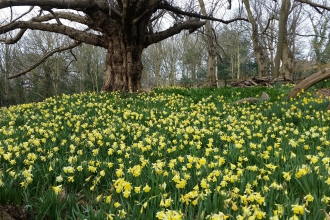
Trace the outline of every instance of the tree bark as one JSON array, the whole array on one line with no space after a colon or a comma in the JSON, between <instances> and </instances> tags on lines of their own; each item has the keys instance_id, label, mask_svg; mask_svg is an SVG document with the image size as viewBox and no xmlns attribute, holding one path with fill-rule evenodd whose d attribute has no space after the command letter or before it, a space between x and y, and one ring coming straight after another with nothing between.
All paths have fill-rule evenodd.
<instances>
[{"instance_id":1,"label":"tree bark","mask_svg":"<svg viewBox=\"0 0 330 220\"><path fill-rule=\"evenodd\" d=\"M215 41L213 32L212 31L212 27L210 21L207 21L205 25L205 35L206 33L205 40L207 45L208 53L208 78L207 76L208 85L209 87L216 88L217 86L217 82L216 80L217 76L215 75L217 66L216 65L216 58L217 60L216 53L216 47L214 41ZM201 9L203 15L206 16L208 16L207 15L204 2L203 0L199 0L199 2Z\"/></svg>"},{"instance_id":2,"label":"tree bark","mask_svg":"<svg viewBox=\"0 0 330 220\"><path fill-rule=\"evenodd\" d=\"M314 74L313 74L302 81L295 86L290 92L288 96L290 98L294 98L298 96L296 95L304 90L306 90L312 86L326 79L330 78L330 69L324 69Z\"/></svg>"},{"instance_id":3,"label":"tree bark","mask_svg":"<svg viewBox=\"0 0 330 220\"><path fill-rule=\"evenodd\" d=\"M260 44L258 36L259 34L258 25L253 15L250 7L249 0L243 0L249 19L250 22L252 26L252 37L251 35L253 45L254 53L257 60L258 68L258 76L261 77L266 75L266 59L264 51L261 44Z\"/></svg>"},{"instance_id":4,"label":"tree bark","mask_svg":"<svg viewBox=\"0 0 330 220\"><path fill-rule=\"evenodd\" d=\"M294 60L293 55L288 45L288 42L285 41L283 44L282 58L282 62L281 75L282 75L287 79L288 79L292 80L292 76L294 69Z\"/></svg>"},{"instance_id":5,"label":"tree bark","mask_svg":"<svg viewBox=\"0 0 330 220\"><path fill-rule=\"evenodd\" d=\"M277 48L275 58L275 64L273 76L274 78L278 78L280 74L280 73L281 59L283 64L284 63L287 61L283 61L283 47L286 40L287 30L287 22L290 8L291 4L290 0L282 0L282 5L281 5L279 21L278 39Z\"/></svg>"},{"instance_id":6,"label":"tree bark","mask_svg":"<svg viewBox=\"0 0 330 220\"><path fill-rule=\"evenodd\" d=\"M136 46L126 44L124 34L118 34L117 36L113 36L110 40L108 49L106 57L106 77L102 89L104 91L126 91L133 92L141 89L140 83L142 70L142 63L141 59L143 47L138 45Z\"/></svg>"},{"instance_id":7,"label":"tree bark","mask_svg":"<svg viewBox=\"0 0 330 220\"><path fill-rule=\"evenodd\" d=\"M212 88L216 88L217 87L217 83L216 78L217 78L216 74L216 70L217 66L216 65L216 56L215 52L211 51L211 54L209 50L208 63L208 86Z\"/></svg>"}]
</instances>

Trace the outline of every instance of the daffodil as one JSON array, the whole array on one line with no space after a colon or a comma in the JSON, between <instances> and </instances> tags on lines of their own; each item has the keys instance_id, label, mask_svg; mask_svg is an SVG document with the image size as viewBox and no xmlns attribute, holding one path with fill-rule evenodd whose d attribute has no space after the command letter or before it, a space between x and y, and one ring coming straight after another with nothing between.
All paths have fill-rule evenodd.
<instances>
[{"instance_id":1,"label":"daffodil","mask_svg":"<svg viewBox=\"0 0 330 220\"><path fill-rule=\"evenodd\" d=\"M298 214L303 215L305 210L305 205L301 205L296 204L292 205L292 211L295 213L293 214Z\"/></svg>"},{"instance_id":2,"label":"daffodil","mask_svg":"<svg viewBox=\"0 0 330 220\"><path fill-rule=\"evenodd\" d=\"M288 172L281 172L283 173L283 177L286 181L290 181L291 179L291 172L290 171Z\"/></svg>"},{"instance_id":3,"label":"daffodil","mask_svg":"<svg viewBox=\"0 0 330 220\"><path fill-rule=\"evenodd\" d=\"M122 205L118 202L115 202L114 205L115 208L117 208L121 206Z\"/></svg>"},{"instance_id":4,"label":"daffodil","mask_svg":"<svg viewBox=\"0 0 330 220\"><path fill-rule=\"evenodd\" d=\"M57 185L59 186L52 186L52 188L55 194L58 195L62 190L62 185Z\"/></svg>"},{"instance_id":5,"label":"daffodil","mask_svg":"<svg viewBox=\"0 0 330 220\"><path fill-rule=\"evenodd\" d=\"M146 193L150 191L151 189L147 183L146 186L143 187L144 192L146 192Z\"/></svg>"}]
</instances>

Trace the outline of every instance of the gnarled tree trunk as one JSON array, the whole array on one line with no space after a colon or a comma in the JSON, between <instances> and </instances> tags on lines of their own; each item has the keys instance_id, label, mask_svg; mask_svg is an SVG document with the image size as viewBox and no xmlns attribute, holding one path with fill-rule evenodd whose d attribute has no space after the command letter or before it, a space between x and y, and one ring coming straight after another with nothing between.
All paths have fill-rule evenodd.
<instances>
[{"instance_id":1,"label":"gnarled tree trunk","mask_svg":"<svg viewBox=\"0 0 330 220\"><path fill-rule=\"evenodd\" d=\"M123 34L119 34L116 36L112 37L110 41L106 58L106 77L102 89L104 91L126 91L133 92L141 89L140 86L141 75L143 66L141 59L142 54L143 46L135 45L128 45L125 43Z\"/></svg>"}]
</instances>

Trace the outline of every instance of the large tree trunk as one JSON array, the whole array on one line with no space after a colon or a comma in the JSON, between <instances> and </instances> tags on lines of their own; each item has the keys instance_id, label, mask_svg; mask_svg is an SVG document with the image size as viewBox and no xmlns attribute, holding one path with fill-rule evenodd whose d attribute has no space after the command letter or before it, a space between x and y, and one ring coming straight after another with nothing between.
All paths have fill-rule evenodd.
<instances>
[{"instance_id":1,"label":"large tree trunk","mask_svg":"<svg viewBox=\"0 0 330 220\"><path fill-rule=\"evenodd\" d=\"M258 66L258 76L261 77L266 75L266 58L265 54L264 49L263 49L258 36L259 36L259 32L258 25L252 13L250 5L249 0L243 0L243 2L247 11L248 16L252 26L252 34L251 38L252 38L253 47Z\"/></svg>"},{"instance_id":2,"label":"large tree trunk","mask_svg":"<svg viewBox=\"0 0 330 220\"><path fill-rule=\"evenodd\" d=\"M216 58L216 54L212 49L210 52L209 50L208 63L208 86L212 88L216 88L217 86L217 78L216 73L218 72L216 71L217 65Z\"/></svg>"},{"instance_id":3,"label":"large tree trunk","mask_svg":"<svg viewBox=\"0 0 330 220\"><path fill-rule=\"evenodd\" d=\"M283 58L283 49L287 40L287 22L290 11L291 4L291 0L282 0L282 5L281 5L279 21L278 38L277 48L275 58L275 64L273 76L274 78L278 78L280 74L280 69L281 61L282 59L282 64L286 62Z\"/></svg>"},{"instance_id":4,"label":"large tree trunk","mask_svg":"<svg viewBox=\"0 0 330 220\"><path fill-rule=\"evenodd\" d=\"M216 80L217 76L215 75L217 66L216 59L217 59L216 54L216 48L214 36L212 29L212 27L210 21L207 21L205 25L205 32L206 36L205 37L205 41L207 45L208 55L208 86L214 88L218 87L217 86L217 82ZM207 16L207 11L206 13L205 5L203 0L199 0L199 2L203 16Z\"/></svg>"},{"instance_id":5,"label":"large tree trunk","mask_svg":"<svg viewBox=\"0 0 330 220\"><path fill-rule=\"evenodd\" d=\"M125 43L123 34L118 34L117 36L113 36L110 40L107 54L106 59L106 77L102 89L104 91L126 91L133 92L141 89L141 84L140 84L142 69L143 68L141 59L143 47L138 45L128 45Z\"/></svg>"}]
</instances>

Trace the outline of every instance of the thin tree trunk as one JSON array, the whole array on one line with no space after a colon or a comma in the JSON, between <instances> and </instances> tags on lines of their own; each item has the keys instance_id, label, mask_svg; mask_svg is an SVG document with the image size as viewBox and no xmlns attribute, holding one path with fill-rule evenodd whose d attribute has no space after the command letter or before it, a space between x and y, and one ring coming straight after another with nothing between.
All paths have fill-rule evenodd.
<instances>
[{"instance_id":1,"label":"thin tree trunk","mask_svg":"<svg viewBox=\"0 0 330 220\"><path fill-rule=\"evenodd\" d=\"M192 81L194 81L195 83L196 77L196 66L194 65L190 65L192 66L191 69L191 77Z\"/></svg>"},{"instance_id":2,"label":"thin tree trunk","mask_svg":"<svg viewBox=\"0 0 330 220\"><path fill-rule=\"evenodd\" d=\"M234 69L234 59L232 53L231 56L231 74L232 78L235 78Z\"/></svg>"},{"instance_id":3,"label":"thin tree trunk","mask_svg":"<svg viewBox=\"0 0 330 220\"><path fill-rule=\"evenodd\" d=\"M270 38L267 39L269 40L268 43L270 58L270 72L273 73L274 69L274 40L275 36L274 31L274 22L272 19L271 23L272 22L270 26L270 30L271 30L270 34Z\"/></svg>"},{"instance_id":4,"label":"thin tree trunk","mask_svg":"<svg viewBox=\"0 0 330 220\"><path fill-rule=\"evenodd\" d=\"M159 87L160 83L160 66L157 64L155 64L155 86L158 87Z\"/></svg>"},{"instance_id":5,"label":"thin tree trunk","mask_svg":"<svg viewBox=\"0 0 330 220\"><path fill-rule=\"evenodd\" d=\"M56 59L56 69L54 74L53 77L52 81L54 90L54 95L58 95L58 84L60 72L60 68L59 66L58 59Z\"/></svg>"},{"instance_id":6,"label":"thin tree trunk","mask_svg":"<svg viewBox=\"0 0 330 220\"><path fill-rule=\"evenodd\" d=\"M4 74L5 78L4 78L6 81L9 75L9 70L11 62L10 61L11 57L10 59L10 49L8 44L5 44L5 69ZM7 100L9 95L9 83L4 83L4 96L5 100Z\"/></svg>"},{"instance_id":7,"label":"thin tree trunk","mask_svg":"<svg viewBox=\"0 0 330 220\"><path fill-rule=\"evenodd\" d=\"M205 25L205 29L206 37L205 36L208 52L208 86L211 87L216 88L217 86L216 78L217 78L215 74L216 74L216 67L217 69L216 62L216 50L214 42L214 34L212 33L212 29L210 21L207 21ZM201 6L201 11L204 16L208 16L207 15L204 2L203 0L199 0L200 8Z\"/></svg>"},{"instance_id":8,"label":"thin tree trunk","mask_svg":"<svg viewBox=\"0 0 330 220\"><path fill-rule=\"evenodd\" d=\"M292 0L282 0L282 5L281 5L279 21L278 38L277 48L275 58L275 64L273 76L274 78L278 78L280 74L280 70L281 60L283 61L283 56L282 58L283 52L283 47L285 46L284 44L286 40L285 40L287 33L287 22L291 3L290 1ZM283 64L285 62L284 60Z\"/></svg>"},{"instance_id":9,"label":"thin tree trunk","mask_svg":"<svg viewBox=\"0 0 330 220\"><path fill-rule=\"evenodd\" d=\"M99 56L97 52L97 58L96 63L97 61L96 66L95 76L96 86L96 91L98 94L99 90L98 79L99 69L99 65L98 60L99 62Z\"/></svg>"},{"instance_id":10,"label":"thin tree trunk","mask_svg":"<svg viewBox=\"0 0 330 220\"><path fill-rule=\"evenodd\" d=\"M239 79L241 77L240 66L240 44L238 40L237 56L237 78Z\"/></svg>"}]
</instances>

